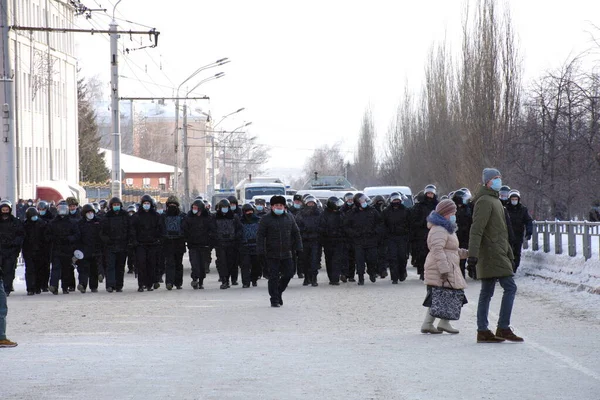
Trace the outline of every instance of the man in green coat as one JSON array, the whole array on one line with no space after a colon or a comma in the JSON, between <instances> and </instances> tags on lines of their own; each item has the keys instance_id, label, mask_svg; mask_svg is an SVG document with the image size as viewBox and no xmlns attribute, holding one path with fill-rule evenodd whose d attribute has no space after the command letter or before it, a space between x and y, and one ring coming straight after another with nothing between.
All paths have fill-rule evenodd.
<instances>
[{"instance_id":1,"label":"man in green coat","mask_svg":"<svg viewBox=\"0 0 600 400\"><path fill-rule=\"evenodd\" d=\"M473 221L470 229L469 242L469 257L467 262L470 268L476 268L477 276L482 281L477 313L477 322L478 328L477 343L498 343L507 340L517 342L523 342L522 338L515 335L510 327L510 319L517 288L513 278L513 263L514 257L509 241L504 209L499 197L499 191L502 186L501 172L496 169L492 168L484 168L482 176L483 185L474 199L474 206ZM497 329L495 334L488 329L488 319L489 305L494 292L496 281L500 283L504 291L502 299Z\"/></svg>"}]
</instances>

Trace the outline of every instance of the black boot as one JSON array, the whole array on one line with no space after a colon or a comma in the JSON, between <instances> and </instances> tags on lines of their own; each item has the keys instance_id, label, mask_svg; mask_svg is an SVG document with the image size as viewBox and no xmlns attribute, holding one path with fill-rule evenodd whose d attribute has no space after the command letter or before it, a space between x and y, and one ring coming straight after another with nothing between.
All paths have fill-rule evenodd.
<instances>
[{"instance_id":1,"label":"black boot","mask_svg":"<svg viewBox=\"0 0 600 400\"><path fill-rule=\"evenodd\" d=\"M306 276L304 279L303 286L308 286L310 283L309 279Z\"/></svg>"},{"instance_id":2,"label":"black boot","mask_svg":"<svg viewBox=\"0 0 600 400\"><path fill-rule=\"evenodd\" d=\"M317 287L318 286L317 277L315 274L312 278L311 283L311 284L313 287Z\"/></svg>"},{"instance_id":3,"label":"black boot","mask_svg":"<svg viewBox=\"0 0 600 400\"><path fill-rule=\"evenodd\" d=\"M359 275L358 285L364 285L364 275Z\"/></svg>"}]
</instances>

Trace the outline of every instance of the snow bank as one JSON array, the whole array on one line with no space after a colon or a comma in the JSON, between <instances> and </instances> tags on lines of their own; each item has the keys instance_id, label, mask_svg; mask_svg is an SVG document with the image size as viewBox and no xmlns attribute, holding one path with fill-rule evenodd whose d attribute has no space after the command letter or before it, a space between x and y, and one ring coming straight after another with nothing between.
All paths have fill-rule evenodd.
<instances>
[{"instance_id":1,"label":"snow bank","mask_svg":"<svg viewBox=\"0 0 600 400\"><path fill-rule=\"evenodd\" d=\"M571 257L565 254L558 255L551 253L545 253L541 250L536 252L529 250L522 251L522 261L519 270L519 274L535 276L577 288L577 290L583 290L600 295L600 259L595 258L585 261L581 253L575 257Z\"/></svg>"}]
</instances>

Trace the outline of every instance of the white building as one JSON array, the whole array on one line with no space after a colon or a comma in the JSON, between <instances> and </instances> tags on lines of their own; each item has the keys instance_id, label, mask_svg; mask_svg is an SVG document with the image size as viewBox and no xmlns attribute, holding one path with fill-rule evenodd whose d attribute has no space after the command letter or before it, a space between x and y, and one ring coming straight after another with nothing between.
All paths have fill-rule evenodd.
<instances>
[{"instance_id":1,"label":"white building","mask_svg":"<svg viewBox=\"0 0 600 400\"><path fill-rule=\"evenodd\" d=\"M14 127L16 135L16 151L17 194L19 198L34 198L36 182L52 180L60 180L75 184L79 182L78 125L77 104L77 64L74 52L74 34L59 32L33 32L11 29L9 33L9 53L13 79L14 107ZM67 1L51 0L8 0L8 19L10 25L34 27L73 28L74 11ZM6 191L6 182L0 181L0 198Z\"/></svg>"}]
</instances>

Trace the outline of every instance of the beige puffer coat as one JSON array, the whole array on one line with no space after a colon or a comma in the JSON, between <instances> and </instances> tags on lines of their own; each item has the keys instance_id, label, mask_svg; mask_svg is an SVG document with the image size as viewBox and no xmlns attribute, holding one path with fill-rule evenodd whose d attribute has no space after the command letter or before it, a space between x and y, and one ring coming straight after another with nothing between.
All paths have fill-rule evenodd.
<instances>
[{"instance_id":1,"label":"beige puffer coat","mask_svg":"<svg viewBox=\"0 0 600 400\"><path fill-rule=\"evenodd\" d=\"M445 272L449 272L448 279L452 288L457 289L463 289L468 286L460 270L460 259L464 259L468 257L468 251L464 249L459 249L459 242L456 233L450 233L446 228L428 222L428 228L430 229L427 240L429 252L426 258L424 269L424 281L425 285L450 287L446 281L441 282L441 274Z\"/></svg>"}]
</instances>

